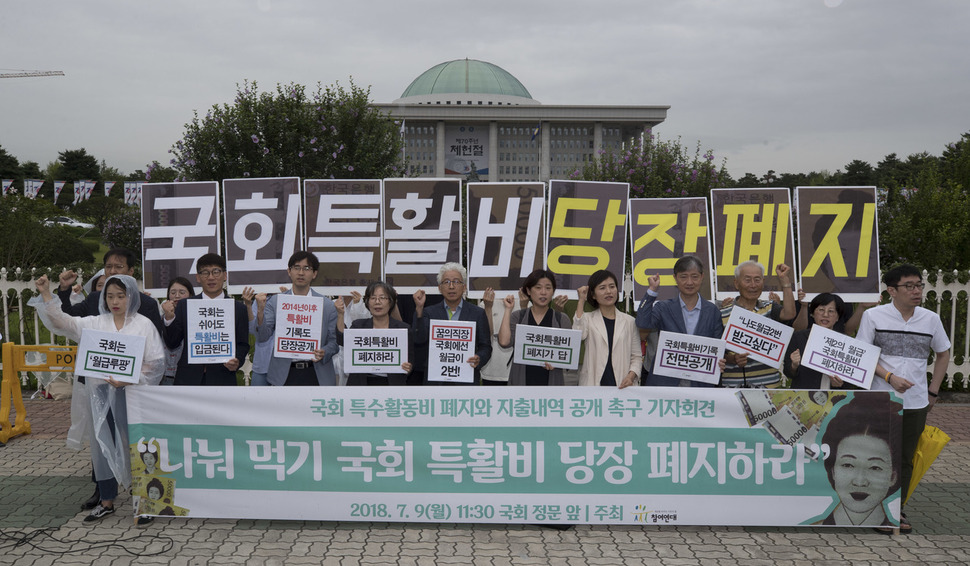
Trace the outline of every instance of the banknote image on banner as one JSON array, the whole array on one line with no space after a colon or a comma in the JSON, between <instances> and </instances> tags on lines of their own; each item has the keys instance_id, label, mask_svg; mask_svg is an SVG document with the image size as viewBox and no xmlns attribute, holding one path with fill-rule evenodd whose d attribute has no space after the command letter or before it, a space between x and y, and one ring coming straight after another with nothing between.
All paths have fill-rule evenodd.
<instances>
[{"instance_id":1,"label":"banknote image on banner","mask_svg":"<svg viewBox=\"0 0 970 566\"><path fill-rule=\"evenodd\" d=\"M847 302L878 302L880 298L880 281L876 187L797 187L794 192L797 215L799 265L801 269L801 284L806 293L806 301L823 292L836 293Z\"/></svg>"},{"instance_id":2,"label":"banknote image on banner","mask_svg":"<svg viewBox=\"0 0 970 566\"><path fill-rule=\"evenodd\" d=\"M307 250L314 253L320 262L320 268L312 287L324 294L348 294L353 290L362 292L369 283L380 280L382 271L381 236L381 180L304 180L304 206L307 231Z\"/></svg>"},{"instance_id":3,"label":"banknote image on banner","mask_svg":"<svg viewBox=\"0 0 970 566\"><path fill-rule=\"evenodd\" d=\"M193 281L196 270L196 259L207 253L220 253L219 185L214 180L205 182L147 183L142 186L142 263L145 290L155 296L166 296L168 285L175 278L181 276ZM127 203L129 191L128 181L125 187Z\"/></svg>"},{"instance_id":4,"label":"banknote image on banner","mask_svg":"<svg viewBox=\"0 0 970 566\"><path fill-rule=\"evenodd\" d=\"M447 262L461 262L462 221L461 206L461 181L457 179L384 179L382 223L383 227L384 281L392 285L400 293L412 293L420 289L433 293L438 293L437 275L440 267Z\"/></svg>"},{"instance_id":5,"label":"banknote image on banner","mask_svg":"<svg viewBox=\"0 0 970 566\"><path fill-rule=\"evenodd\" d=\"M281 178L229 179L223 181L227 270L229 274L228 289L231 294L240 294L247 285L259 292L277 293L281 285L290 286L291 282L287 272L287 261L292 254L302 248L303 240L300 187L300 180L296 177Z\"/></svg>"},{"instance_id":6,"label":"banknote image on banner","mask_svg":"<svg viewBox=\"0 0 970 566\"><path fill-rule=\"evenodd\" d=\"M781 296L782 290L775 272L776 265L785 264L795 273L794 233L792 227L790 194L787 188L757 188L753 189L712 189L711 194L713 217L713 240L716 275L716 300L738 296L734 283L735 268L742 262L752 260L761 263L765 270L764 290L760 298L767 299L772 290ZM794 281L797 290L798 282Z\"/></svg>"},{"instance_id":7,"label":"banknote image on banner","mask_svg":"<svg viewBox=\"0 0 970 566\"><path fill-rule=\"evenodd\" d=\"M635 387L621 392L601 387L519 387L514 396L498 387L427 387L418 395L406 387L324 387L310 397L298 388L272 387L256 396L242 388L192 388L137 386L126 389L131 453L157 442L156 457L148 458L157 474L175 482L172 504L186 510L189 517L348 521L535 524L547 523L657 525L871 526L898 525L900 508L899 477L902 407L894 393L862 391L808 391L701 388ZM862 459L880 461L880 465L852 466Z\"/></svg>"},{"instance_id":8,"label":"banknote image on banner","mask_svg":"<svg viewBox=\"0 0 970 566\"><path fill-rule=\"evenodd\" d=\"M615 274L623 287L625 267L627 205L629 198L629 183L551 180L550 187L548 221L549 225L547 245L548 254L547 268L558 276L558 293L565 294L571 299L578 298L576 289L587 284L589 275L604 268Z\"/></svg>"},{"instance_id":9,"label":"banknote image on banner","mask_svg":"<svg viewBox=\"0 0 970 566\"><path fill-rule=\"evenodd\" d=\"M545 201L543 183L467 183L468 228L468 283L467 290L469 298L481 298L485 289L491 287L500 297L517 292L525 278L533 271L544 267Z\"/></svg>"},{"instance_id":10,"label":"banknote image on banner","mask_svg":"<svg viewBox=\"0 0 970 566\"><path fill-rule=\"evenodd\" d=\"M673 271L676 261L686 255L693 255L701 261L705 280L700 289L701 297L710 301L713 296L714 279L711 264L711 248L708 233L708 216L707 199L703 197L630 199L630 230L632 245L633 287L634 301L638 304L644 297L649 286L648 277L660 274L660 287L657 300L673 299L677 294Z\"/></svg>"}]
</instances>

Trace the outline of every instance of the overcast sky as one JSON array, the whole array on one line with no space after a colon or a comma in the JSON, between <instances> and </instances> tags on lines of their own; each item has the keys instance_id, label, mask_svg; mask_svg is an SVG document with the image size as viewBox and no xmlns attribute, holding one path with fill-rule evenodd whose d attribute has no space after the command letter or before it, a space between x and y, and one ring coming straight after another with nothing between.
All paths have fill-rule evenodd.
<instances>
[{"instance_id":1,"label":"overcast sky","mask_svg":"<svg viewBox=\"0 0 970 566\"><path fill-rule=\"evenodd\" d=\"M35 160L44 168L61 150L81 148L127 173L154 161L169 162L168 151L194 113L233 99L237 83L249 78L268 91L278 82L346 84L350 76L380 103L395 100L415 77L439 62L467 57L491 62L511 72L541 103L669 105L668 117L655 133L712 149L736 178L746 173L834 171L855 158L875 164L887 154L939 153L970 128L970 2L959 0L772 0L486 1L391 0L336 2L321 0L86 0L82 1L0 0L0 73L21 69L63 70L66 77L1 79L0 84L0 145L22 161Z\"/></svg>"}]
</instances>

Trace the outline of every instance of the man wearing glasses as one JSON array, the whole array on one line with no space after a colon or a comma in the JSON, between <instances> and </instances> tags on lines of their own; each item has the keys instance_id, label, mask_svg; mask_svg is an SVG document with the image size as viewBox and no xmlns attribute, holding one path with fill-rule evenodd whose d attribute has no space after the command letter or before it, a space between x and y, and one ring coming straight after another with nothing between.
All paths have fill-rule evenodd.
<instances>
[{"instance_id":1,"label":"man wearing glasses","mask_svg":"<svg viewBox=\"0 0 970 566\"><path fill-rule=\"evenodd\" d=\"M243 363L250 349L248 337L248 316L246 308L241 301L234 301L234 327L235 357L224 363L198 364L188 364L188 356L189 348L184 348L177 367L174 385L237 386L236 372ZM217 254L208 253L200 257L196 264L196 278L202 289L202 293L188 299L179 301L177 306L173 307L170 300L163 303L165 331L164 339L170 349L175 349L183 342L187 333L187 307L190 302L227 298L223 288L228 278L225 259Z\"/></svg>"},{"instance_id":2,"label":"man wearing glasses","mask_svg":"<svg viewBox=\"0 0 970 566\"><path fill-rule=\"evenodd\" d=\"M336 374L332 359L338 351L336 329L337 311L331 299L313 291L310 287L318 272L319 260L312 252L298 251L288 259L288 273L293 287L284 293L300 296L311 296L321 298L323 303L320 348L315 350L313 360L295 360L273 356L269 362L267 378L270 385L279 386L336 386ZM264 306L258 307L256 318L257 341L263 342L274 338L276 331L276 309L279 295L274 295L267 300Z\"/></svg>"},{"instance_id":3,"label":"man wearing glasses","mask_svg":"<svg viewBox=\"0 0 970 566\"><path fill-rule=\"evenodd\" d=\"M863 313L857 338L880 347L881 352L871 390L896 390L903 398L902 453L901 488L904 499L908 489L913 470L912 463L918 441L923 431L928 413L935 403L949 362L951 345L940 318L936 313L921 307L924 285L921 272L913 265L900 265L885 273L883 280L892 299L891 303L871 308ZM932 351L936 354L932 372L932 379L928 384L926 375L929 355ZM910 532L912 528L904 514L900 526L901 532Z\"/></svg>"},{"instance_id":4,"label":"man wearing glasses","mask_svg":"<svg viewBox=\"0 0 970 566\"><path fill-rule=\"evenodd\" d=\"M430 320L455 320L475 322L475 355L469 358L468 362L474 369L474 383L446 382L439 382L427 379L428 384L445 385L482 385L481 367L488 363L492 349L488 319L483 309L464 300L467 277L467 273L464 267L457 263L446 263L440 268L437 278L440 292L444 298L444 302L425 307L426 294L422 289L414 293L415 315L413 325L416 330L416 345L428 344L430 331Z\"/></svg>"}]
</instances>

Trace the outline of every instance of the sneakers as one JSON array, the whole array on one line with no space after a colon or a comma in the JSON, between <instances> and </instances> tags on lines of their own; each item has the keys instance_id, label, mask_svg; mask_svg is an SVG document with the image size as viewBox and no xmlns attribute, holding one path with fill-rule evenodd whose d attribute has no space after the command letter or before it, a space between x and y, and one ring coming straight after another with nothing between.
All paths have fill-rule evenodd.
<instances>
[{"instance_id":1,"label":"sneakers","mask_svg":"<svg viewBox=\"0 0 970 566\"><path fill-rule=\"evenodd\" d=\"M95 508L99 504L101 499L99 490L96 487L93 495L87 500L82 504L82 510L90 510Z\"/></svg>"},{"instance_id":2,"label":"sneakers","mask_svg":"<svg viewBox=\"0 0 970 566\"><path fill-rule=\"evenodd\" d=\"M98 504L87 517L84 518L83 523L91 523L96 522L100 520L106 516L114 513L116 508L112 507L106 507L100 504Z\"/></svg>"},{"instance_id":3,"label":"sneakers","mask_svg":"<svg viewBox=\"0 0 970 566\"><path fill-rule=\"evenodd\" d=\"M135 523L137 528L145 528L152 524L154 520L154 517L148 516L143 516L141 517L137 517Z\"/></svg>"}]
</instances>

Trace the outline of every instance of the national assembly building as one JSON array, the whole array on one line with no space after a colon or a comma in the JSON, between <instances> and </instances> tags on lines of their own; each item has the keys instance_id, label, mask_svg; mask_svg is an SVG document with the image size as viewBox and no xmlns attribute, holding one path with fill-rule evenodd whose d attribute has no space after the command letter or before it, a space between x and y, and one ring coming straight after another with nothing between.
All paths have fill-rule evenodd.
<instances>
[{"instance_id":1,"label":"national assembly building","mask_svg":"<svg viewBox=\"0 0 970 566\"><path fill-rule=\"evenodd\" d=\"M484 61L462 59L438 64L417 76L395 102L372 105L400 121L411 174L421 177L460 176L469 180L500 182L546 181L553 178L564 179L598 157L600 150L616 150L664 121L669 106L613 106L545 105L534 99L518 79L500 67Z\"/></svg>"}]
</instances>

